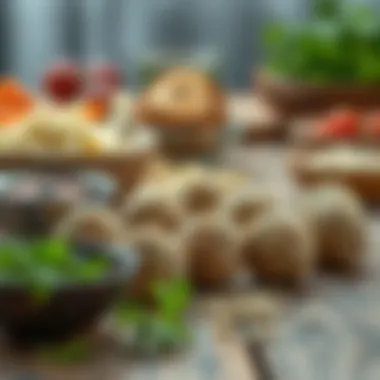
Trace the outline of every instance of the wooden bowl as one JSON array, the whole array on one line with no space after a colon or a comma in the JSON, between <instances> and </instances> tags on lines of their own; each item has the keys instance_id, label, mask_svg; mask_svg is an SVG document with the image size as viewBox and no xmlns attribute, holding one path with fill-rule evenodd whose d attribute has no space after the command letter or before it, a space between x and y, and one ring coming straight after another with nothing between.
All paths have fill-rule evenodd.
<instances>
[{"instance_id":1,"label":"wooden bowl","mask_svg":"<svg viewBox=\"0 0 380 380\"><path fill-rule=\"evenodd\" d=\"M340 183L355 191L366 203L373 204L380 204L380 154L374 153L373 165L370 167L362 167L343 168L338 165L334 165L323 167L315 167L311 162L315 154L319 154L321 149L314 150L302 149L297 149L289 156L289 164L291 173L299 184L304 187L308 187L325 183Z\"/></svg>"},{"instance_id":2,"label":"wooden bowl","mask_svg":"<svg viewBox=\"0 0 380 380\"><path fill-rule=\"evenodd\" d=\"M338 106L350 106L360 108L372 108L380 106L380 84L330 84L322 85L307 83L297 82L274 76L264 70L254 76L254 82L253 86L254 92L260 94L265 98L276 108L285 115L292 116L329 109Z\"/></svg>"},{"instance_id":3,"label":"wooden bowl","mask_svg":"<svg viewBox=\"0 0 380 380\"><path fill-rule=\"evenodd\" d=\"M232 128L237 135L237 141L249 144L258 142L259 143L269 141L282 141L285 136L287 120L282 117L272 106L258 96L253 96L249 94L230 96L229 103L229 121L232 125Z\"/></svg>"},{"instance_id":4,"label":"wooden bowl","mask_svg":"<svg viewBox=\"0 0 380 380\"><path fill-rule=\"evenodd\" d=\"M138 266L137 256L131 249L127 249L122 255L111 247L105 247L83 244L76 245L77 253L89 257L98 257L105 254L109 257L112 267L111 271L104 279L85 285L63 285L55 290L48 301L39 304L25 287L14 285L0 285L0 325L11 342L23 346L32 346L48 342L56 342L68 339L93 327L107 309L118 297L123 295Z\"/></svg>"},{"instance_id":5,"label":"wooden bowl","mask_svg":"<svg viewBox=\"0 0 380 380\"><path fill-rule=\"evenodd\" d=\"M308 116L296 119L289 124L288 137L290 143L297 147L307 148L311 150L343 144L349 144L353 146L357 146L370 145L376 141L371 141L362 134L359 133L357 136L350 138L329 138L318 133L320 124L321 117L315 116Z\"/></svg>"},{"instance_id":6,"label":"wooden bowl","mask_svg":"<svg viewBox=\"0 0 380 380\"><path fill-rule=\"evenodd\" d=\"M355 136L347 138L331 138L322 136L318 133L319 125L320 127L321 116L315 115L314 116L310 116L298 118L289 124L288 136L291 143L296 146L299 147L314 149L319 149L325 147L330 147L335 145L339 145L343 143L348 144L354 147L380 147L380 139L378 135L368 133L365 129L360 130Z\"/></svg>"},{"instance_id":7,"label":"wooden bowl","mask_svg":"<svg viewBox=\"0 0 380 380\"><path fill-rule=\"evenodd\" d=\"M118 187L115 196L116 203L123 199L128 192L139 182L156 157L157 149L156 139L150 134L145 134L141 142L118 152L106 154L88 156L80 155L58 155L10 152L0 154L0 171L6 171L25 170L56 173L61 172L65 173L83 170L95 170L111 176L115 181Z\"/></svg>"},{"instance_id":8,"label":"wooden bowl","mask_svg":"<svg viewBox=\"0 0 380 380\"><path fill-rule=\"evenodd\" d=\"M227 127L209 127L205 126L193 127L182 127L174 128L170 130L156 126L155 128L159 141L160 150L167 158L184 160L189 159L213 159L219 152L223 144L227 130Z\"/></svg>"}]
</instances>

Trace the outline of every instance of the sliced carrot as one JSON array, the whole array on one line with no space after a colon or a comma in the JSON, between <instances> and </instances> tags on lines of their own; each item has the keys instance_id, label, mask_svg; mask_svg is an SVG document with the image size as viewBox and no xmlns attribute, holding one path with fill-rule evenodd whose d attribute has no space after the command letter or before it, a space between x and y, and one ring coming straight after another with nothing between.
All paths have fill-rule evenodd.
<instances>
[{"instance_id":1,"label":"sliced carrot","mask_svg":"<svg viewBox=\"0 0 380 380\"><path fill-rule=\"evenodd\" d=\"M109 111L109 105L108 101L96 99L90 99L85 101L84 107L84 111L85 117L94 122L99 122L105 119Z\"/></svg>"},{"instance_id":2,"label":"sliced carrot","mask_svg":"<svg viewBox=\"0 0 380 380\"><path fill-rule=\"evenodd\" d=\"M10 78L4 78L0 80L0 124L3 126L8 126L16 123L26 116L31 110L35 104L35 100L19 83L14 80Z\"/></svg>"}]
</instances>

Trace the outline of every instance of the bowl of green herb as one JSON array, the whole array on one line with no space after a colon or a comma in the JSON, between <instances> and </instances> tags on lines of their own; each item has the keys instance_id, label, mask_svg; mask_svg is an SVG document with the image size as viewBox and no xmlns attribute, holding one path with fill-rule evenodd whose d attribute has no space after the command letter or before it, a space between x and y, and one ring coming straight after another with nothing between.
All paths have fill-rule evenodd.
<instances>
[{"instance_id":1,"label":"bowl of green herb","mask_svg":"<svg viewBox=\"0 0 380 380\"><path fill-rule=\"evenodd\" d=\"M254 78L254 88L285 113L294 114L329 108L342 105L357 107L375 107L380 105L380 25L377 19L377 13L367 5L358 6L342 0L312 0L311 8L312 17L304 22L272 25L266 30L265 42L266 52L265 69Z\"/></svg>"},{"instance_id":2,"label":"bowl of green herb","mask_svg":"<svg viewBox=\"0 0 380 380\"><path fill-rule=\"evenodd\" d=\"M68 339L93 327L118 297L122 295L138 266L137 257L129 247L105 247L82 243L70 243L54 238L46 238L37 240L3 239L0 243L0 326L11 341L19 344L34 345L45 342L53 342Z\"/></svg>"}]
</instances>

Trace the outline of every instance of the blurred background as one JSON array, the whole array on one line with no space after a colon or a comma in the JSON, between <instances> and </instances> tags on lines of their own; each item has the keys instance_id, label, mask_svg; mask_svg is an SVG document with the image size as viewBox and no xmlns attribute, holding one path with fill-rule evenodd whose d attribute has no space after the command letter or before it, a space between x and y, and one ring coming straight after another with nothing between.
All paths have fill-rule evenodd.
<instances>
[{"instance_id":1,"label":"blurred background","mask_svg":"<svg viewBox=\"0 0 380 380\"><path fill-rule=\"evenodd\" d=\"M148 54L153 54L164 49L186 48L193 52L211 55L222 63L220 71L224 83L233 88L241 88L248 87L252 68L261 58L260 30L269 20L278 19L298 20L308 15L308 0L0 0L0 69L2 73L14 74L30 85L36 85L41 71L52 61L64 55L83 60L106 58L116 60L126 72L129 84L138 83L138 67Z\"/></svg>"}]
</instances>

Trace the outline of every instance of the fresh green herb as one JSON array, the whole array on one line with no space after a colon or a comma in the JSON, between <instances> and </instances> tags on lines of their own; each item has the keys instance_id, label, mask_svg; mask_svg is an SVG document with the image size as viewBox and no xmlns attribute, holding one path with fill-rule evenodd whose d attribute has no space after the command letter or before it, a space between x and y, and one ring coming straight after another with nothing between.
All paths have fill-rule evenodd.
<instances>
[{"instance_id":1,"label":"fresh green herb","mask_svg":"<svg viewBox=\"0 0 380 380\"><path fill-rule=\"evenodd\" d=\"M72 364L85 361L90 358L92 352L93 352L91 343L87 340L84 339L74 340L67 343L56 346L51 346L44 348L38 349L37 356L44 359L47 359L57 364Z\"/></svg>"},{"instance_id":2,"label":"fresh green herb","mask_svg":"<svg viewBox=\"0 0 380 380\"><path fill-rule=\"evenodd\" d=\"M174 280L172 281L163 281L155 283L152 290L156 301L154 309L147 309L139 305L130 303L122 303L117 306L115 315L119 328L123 328L127 327L132 329L133 337L130 348L135 352L142 355L150 355L155 356L164 353L171 352L182 347L188 342L190 334L188 325L186 321L186 312L190 306L191 298L191 290L187 282L182 280ZM37 350L37 356L55 363L63 365L73 364L87 360L93 353L93 348L88 339L77 339L61 345L44 347Z\"/></svg>"},{"instance_id":3,"label":"fresh green herb","mask_svg":"<svg viewBox=\"0 0 380 380\"><path fill-rule=\"evenodd\" d=\"M314 13L315 17L303 24L297 24L287 25L283 24L270 26L266 32L265 41L267 49L267 66L273 73L292 79L318 83L345 82L364 83L380 83L380 25L377 19L377 13L366 6L354 6L339 0L314 0Z\"/></svg>"},{"instance_id":4,"label":"fresh green herb","mask_svg":"<svg viewBox=\"0 0 380 380\"><path fill-rule=\"evenodd\" d=\"M176 320L181 318L183 312L188 308L191 297L191 291L189 285L186 281L182 280L177 280L170 282L156 282L153 286L153 295L155 300L158 305L158 309L160 313L161 317L167 320Z\"/></svg>"},{"instance_id":5,"label":"fresh green herb","mask_svg":"<svg viewBox=\"0 0 380 380\"><path fill-rule=\"evenodd\" d=\"M110 263L106 258L82 258L68 242L57 239L46 239L26 242L12 241L0 244L0 282L4 283L24 286L31 290L32 294L38 302L47 300L56 286L74 283L78 284L88 283L100 278L106 274L109 269Z\"/></svg>"},{"instance_id":6,"label":"fresh green herb","mask_svg":"<svg viewBox=\"0 0 380 380\"><path fill-rule=\"evenodd\" d=\"M156 355L162 352L167 352L174 349L179 348L187 342L189 335L188 326L186 322L186 312L190 305L191 299L191 291L187 282L182 280L177 280L168 282L158 282L153 285L153 293L155 301L155 306L154 310L148 310L136 305L126 304L120 305L117 311L117 318L120 324L129 326L133 331L134 338L132 344L134 349L142 354L149 355L147 354Z\"/></svg>"},{"instance_id":7,"label":"fresh green herb","mask_svg":"<svg viewBox=\"0 0 380 380\"><path fill-rule=\"evenodd\" d=\"M49 299L55 288L63 284L90 282L104 276L109 269L109 261L105 259L84 257L65 241L50 239L24 242L16 241L3 242L0 246L0 282L13 285L19 285L29 289L37 302L44 302ZM188 341L189 333L186 314L191 302L191 290L188 283L182 280L162 281L153 284L152 291L154 298L154 307L150 309L128 303L118 304L116 312L116 319L120 327L127 327L132 328L134 338L132 344L134 350L144 355L155 355L181 347ZM87 340L75 340L65 344L36 351L38 355L61 364L73 363L87 359L92 352L91 346Z\"/></svg>"}]
</instances>

